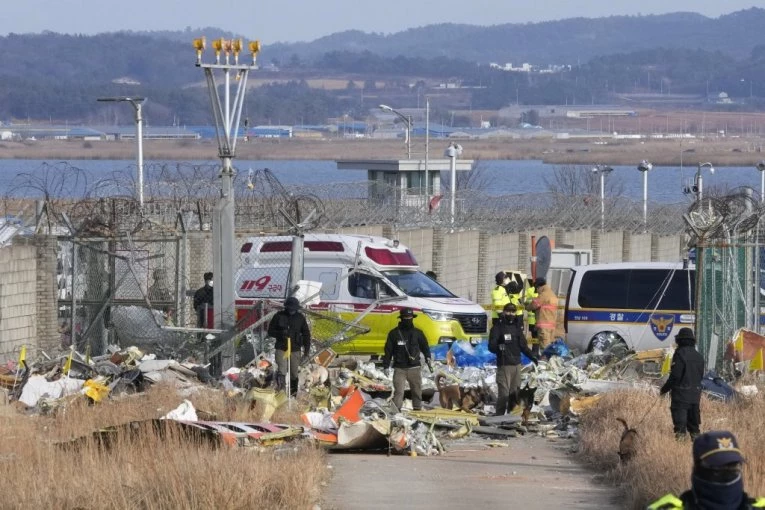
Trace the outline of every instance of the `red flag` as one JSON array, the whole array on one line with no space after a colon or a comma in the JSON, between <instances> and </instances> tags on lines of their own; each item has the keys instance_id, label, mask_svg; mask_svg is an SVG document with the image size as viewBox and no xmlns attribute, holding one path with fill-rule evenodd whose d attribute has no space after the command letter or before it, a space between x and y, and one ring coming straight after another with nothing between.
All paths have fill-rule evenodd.
<instances>
[{"instance_id":1,"label":"red flag","mask_svg":"<svg viewBox=\"0 0 765 510\"><path fill-rule=\"evenodd\" d=\"M439 207L441 199L443 198L443 197L442 193L438 195L434 195L429 201L428 205L428 209L429 213L431 213Z\"/></svg>"}]
</instances>

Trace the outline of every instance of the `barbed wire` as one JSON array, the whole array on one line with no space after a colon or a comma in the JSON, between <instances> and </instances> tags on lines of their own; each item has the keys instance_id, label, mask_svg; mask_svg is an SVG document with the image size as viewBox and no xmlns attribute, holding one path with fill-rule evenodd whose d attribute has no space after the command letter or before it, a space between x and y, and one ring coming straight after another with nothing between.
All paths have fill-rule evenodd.
<instances>
[{"instance_id":1,"label":"barbed wire","mask_svg":"<svg viewBox=\"0 0 765 510\"><path fill-rule=\"evenodd\" d=\"M687 202L671 204L649 202L644 222L642 202L619 196L606 196L603 203L605 213L601 218L601 199L591 193L566 194L559 192L528 193L494 196L478 189L458 188L452 213L450 196L442 193L427 197L418 189L405 189L380 182L349 182L312 185L282 185L268 168L238 173L235 180L237 229L282 232L289 232L294 223L309 220L302 230L328 230L371 225L392 225L398 228L439 228L476 229L489 232L508 232L553 228L572 230L599 228L637 233L678 234L687 230L682 214L689 213ZM97 180L88 172L67 163L46 164L36 171L19 174L10 185L4 201L6 205L23 200L44 200L49 207L48 212L59 226L66 226L64 216L83 234L107 235L111 233L177 228L179 214L188 230L208 229L212 223L212 216L219 194L218 166L211 163L152 163L145 166L144 203L143 212L137 204L135 168L125 167Z\"/></svg>"}]
</instances>

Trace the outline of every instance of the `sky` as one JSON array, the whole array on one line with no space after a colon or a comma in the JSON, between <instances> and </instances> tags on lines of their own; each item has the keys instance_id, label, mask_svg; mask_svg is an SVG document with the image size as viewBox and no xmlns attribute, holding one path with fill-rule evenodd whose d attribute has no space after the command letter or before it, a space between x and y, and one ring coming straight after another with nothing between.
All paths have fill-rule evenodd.
<instances>
[{"instance_id":1,"label":"sky","mask_svg":"<svg viewBox=\"0 0 765 510\"><path fill-rule=\"evenodd\" d=\"M0 35L11 33L38 33L46 30L72 34L91 34L124 30L178 30L211 26L230 31L252 39L259 39L265 45L277 42L311 41L322 36L350 29L389 34L410 28L445 22L485 25L547 21L576 17L601 17L613 15L661 14L671 12L696 12L709 17L716 17L760 4L761 0L629 0L545 0L534 2L526 0L357 0L285 0L281 2L256 2L225 0L54 0L6 1L0 14Z\"/></svg>"}]
</instances>

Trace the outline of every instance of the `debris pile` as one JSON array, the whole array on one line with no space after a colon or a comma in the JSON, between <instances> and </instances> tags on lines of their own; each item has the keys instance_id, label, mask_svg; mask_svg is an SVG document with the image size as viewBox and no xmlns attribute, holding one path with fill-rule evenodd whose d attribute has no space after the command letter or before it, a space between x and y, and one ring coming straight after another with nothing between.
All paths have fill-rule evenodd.
<instances>
[{"instance_id":1,"label":"debris pile","mask_svg":"<svg viewBox=\"0 0 765 510\"><path fill-rule=\"evenodd\" d=\"M28 414L54 412L72 399L83 398L94 404L123 395L143 392L154 383L172 384L184 400L178 408L158 419L119 425L94 432L91 436L105 445L117 435L133 435L144 426L159 430L176 429L193 441L205 440L220 445L263 448L301 440L312 440L330 450L382 450L413 455L437 455L444 452L449 442L476 435L495 441L527 434L566 438L577 436L578 415L595 404L603 393L626 388L640 388L654 393L669 370L672 351L666 348L633 353L620 344L574 357L561 340L548 347L538 364L524 360L517 406L508 414L495 417L496 389L496 367L484 344L472 345L465 343L436 348L433 370L422 367L423 409L413 411L407 393L401 410L391 402L392 380L380 366L366 358L338 357L329 347L317 352L300 368L298 398L291 398L274 388L276 367L273 349L257 354L246 366L229 369L219 379L211 376L207 367L192 360L160 359L133 346L126 349L110 347L107 355L91 358L72 351L54 359L44 355L28 365L25 354L16 363L0 366L0 386L10 400L17 400ZM202 386L218 391L221 399L238 399L259 416L259 423L216 421L216 417L195 409L189 398ZM727 400L736 395L733 389L713 373L704 378L704 391L712 398ZM293 426L270 423L277 410L285 406L296 412L302 423ZM452 409L444 408L439 391L448 385L458 388L459 398ZM741 333L739 340L752 352L762 337ZM730 359L739 366L743 362L735 354L748 352L740 346L732 345ZM755 394L757 386L743 388L741 393ZM76 446L82 438L65 443L66 447Z\"/></svg>"}]
</instances>

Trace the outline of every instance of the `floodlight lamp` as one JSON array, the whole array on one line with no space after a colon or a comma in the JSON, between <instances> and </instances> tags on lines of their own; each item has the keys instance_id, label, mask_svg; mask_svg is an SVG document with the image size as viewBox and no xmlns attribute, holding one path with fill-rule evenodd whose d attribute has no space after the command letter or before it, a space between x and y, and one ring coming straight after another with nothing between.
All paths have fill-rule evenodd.
<instances>
[{"instance_id":1,"label":"floodlight lamp","mask_svg":"<svg viewBox=\"0 0 765 510\"><path fill-rule=\"evenodd\" d=\"M221 39L216 39L212 41L212 46L215 52L216 58L216 63L220 63L220 54L223 48L224 42L224 38L219 38Z\"/></svg>"},{"instance_id":2,"label":"floodlight lamp","mask_svg":"<svg viewBox=\"0 0 765 510\"><path fill-rule=\"evenodd\" d=\"M260 51L261 49L261 45L259 41L260 40L250 41L248 47L250 52L252 56L252 64L255 65L257 55Z\"/></svg>"},{"instance_id":3,"label":"floodlight lamp","mask_svg":"<svg viewBox=\"0 0 765 510\"><path fill-rule=\"evenodd\" d=\"M393 110L393 108L387 105L381 104L380 103L379 108L382 110L388 112L392 112Z\"/></svg>"},{"instance_id":4,"label":"floodlight lamp","mask_svg":"<svg viewBox=\"0 0 765 510\"><path fill-rule=\"evenodd\" d=\"M233 50L233 41L231 40L227 39L223 40L223 48L226 55L230 54Z\"/></svg>"},{"instance_id":5,"label":"floodlight lamp","mask_svg":"<svg viewBox=\"0 0 765 510\"><path fill-rule=\"evenodd\" d=\"M206 46L206 39L204 36L199 38L195 38L193 41L193 45L196 50L197 56L197 64L201 64L202 53Z\"/></svg>"},{"instance_id":6,"label":"floodlight lamp","mask_svg":"<svg viewBox=\"0 0 765 510\"><path fill-rule=\"evenodd\" d=\"M761 161L756 165L756 168L760 171L765 171L765 160Z\"/></svg>"},{"instance_id":7,"label":"floodlight lamp","mask_svg":"<svg viewBox=\"0 0 765 510\"><path fill-rule=\"evenodd\" d=\"M639 171L643 172L647 172L651 170L653 165L651 163L646 160L642 160L639 164L637 168Z\"/></svg>"}]
</instances>

